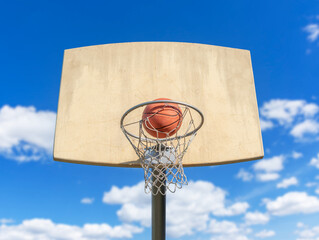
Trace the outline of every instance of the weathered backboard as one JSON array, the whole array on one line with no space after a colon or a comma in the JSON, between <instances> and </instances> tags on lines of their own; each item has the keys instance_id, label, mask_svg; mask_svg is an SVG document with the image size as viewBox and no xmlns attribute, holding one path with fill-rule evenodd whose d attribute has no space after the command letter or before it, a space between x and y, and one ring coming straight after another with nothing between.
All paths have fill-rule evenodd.
<instances>
[{"instance_id":1,"label":"weathered backboard","mask_svg":"<svg viewBox=\"0 0 319 240\"><path fill-rule=\"evenodd\" d=\"M109 44L65 50L64 57L56 127L54 149L54 159L60 161L87 164L129 167L140 167L136 153L131 146L120 129L120 119L124 112L135 105L159 98L168 98L190 104L201 110L206 118L204 124L193 141L183 159L183 166L199 166L223 164L263 158L263 148L255 90L250 51L201 44L166 42L137 42L133 43Z\"/></svg>"}]
</instances>

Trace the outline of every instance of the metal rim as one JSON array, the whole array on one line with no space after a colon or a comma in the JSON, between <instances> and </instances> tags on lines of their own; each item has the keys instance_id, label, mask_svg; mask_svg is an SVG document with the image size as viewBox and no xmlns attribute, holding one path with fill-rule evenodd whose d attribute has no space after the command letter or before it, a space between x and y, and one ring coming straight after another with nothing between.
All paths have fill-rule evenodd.
<instances>
[{"instance_id":1,"label":"metal rim","mask_svg":"<svg viewBox=\"0 0 319 240\"><path fill-rule=\"evenodd\" d=\"M204 122L204 116L202 112L197 108L194 106L183 102L170 100L158 100L154 101L150 101L139 104L127 110L122 116L122 117L120 121L120 126L123 132L129 135L134 138L139 139L141 138L139 137L127 131L123 125L124 120L127 115L131 112L138 108L151 104L158 103L173 103L185 106L190 108L194 110L200 115L201 119L201 121L199 125L192 131L187 134L182 136L178 136L170 138L163 138L163 140L150 138L147 138L147 140L153 140L157 142L160 141L167 141L172 140L178 138L184 138L189 136L197 132L202 126ZM145 138L142 138L140 139L142 140Z\"/></svg>"}]
</instances>

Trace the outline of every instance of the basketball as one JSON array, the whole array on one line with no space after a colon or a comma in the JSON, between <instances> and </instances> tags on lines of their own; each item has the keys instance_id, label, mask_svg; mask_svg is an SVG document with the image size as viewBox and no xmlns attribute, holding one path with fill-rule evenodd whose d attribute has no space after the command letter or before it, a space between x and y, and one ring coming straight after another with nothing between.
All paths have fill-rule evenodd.
<instances>
[{"instance_id":1,"label":"basketball","mask_svg":"<svg viewBox=\"0 0 319 240\"><path fill-rule=\"evenodd\" d=\"M159 138L163 138L171 136L177 132L181 126L182 122L182 112L178 104L174 103L154 103L146 106L143 112L142 121L143 119L143 127L151 136ZM153 101L164 100L172 100L167 98L160 98Z\"/></svg>"}]
</instances>

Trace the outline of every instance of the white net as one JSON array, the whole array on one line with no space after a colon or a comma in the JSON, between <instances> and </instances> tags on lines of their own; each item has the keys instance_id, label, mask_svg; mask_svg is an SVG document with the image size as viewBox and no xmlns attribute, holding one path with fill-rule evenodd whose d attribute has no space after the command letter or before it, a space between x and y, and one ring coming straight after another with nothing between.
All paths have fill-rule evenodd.
<instances>
[{"instance_id":1,"label":"white net","mask_svg":"<svg viewBox=\"0 0 319 240\"><path fill-rule=\"evenodd\" d=\"M159 193L165 195L166 191L175 192L177 188L182 188L182 185L187 185L187 178L184 172L182 161L188 147L196 135L198 128L198 124L195 124L195 120L192 112L193 110L186 105L179 105L178 110L179 117L177 122L170 127L168 131L154 127L151 120L155 115L160 114L163 109L167 109L167 107L172 107L171 103L163 103L161 107L147 116L141 119L141 113L137 114L139 121L128 121L122 125L122 130L133 147L140 160L140 163L144 170L145 188L145 193L151 193L155 195Z\"/></svg>"}]
</instances>

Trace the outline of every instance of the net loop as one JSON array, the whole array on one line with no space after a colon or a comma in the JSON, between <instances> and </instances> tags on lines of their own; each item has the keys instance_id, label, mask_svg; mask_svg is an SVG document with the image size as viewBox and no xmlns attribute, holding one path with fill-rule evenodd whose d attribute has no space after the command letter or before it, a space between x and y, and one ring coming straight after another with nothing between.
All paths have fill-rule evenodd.
<instances>
[{"instance_id":1,"label":"net loop","mask_svg":"<svg viewBox=\"0 0 319 240\"><path fill-rule=\"evenodd\" d=\"M163 100L159 101L152 101L140 104L128 110L123 116L121 120L121 126L122 130L134 149L139 159L141 166L144 170L145 188L146 193L159 194L166 195L166 190L173 192L188 184L186 175L185 175L183 167L183 158L187 150L197 133L198 129L202 126L204 118L202 113L196 108L188 104L174 101ZM139 116L139 120L124 121L130 113L137 109L155 103L163 103L163 108L175 106L177 103L181 110L180 122L171 131L167 132L161 131L153 127L150 118L159 113L155 113L146 118L142 119L140 114ZM146 130L146 126L152 128L152 131L156 132L155 137L150 135ZM197 124L193 116L195 111L199 117L199 121ZM136 132L129 131L128 128L132 129Z\"/></svg>"}]
</instances>

